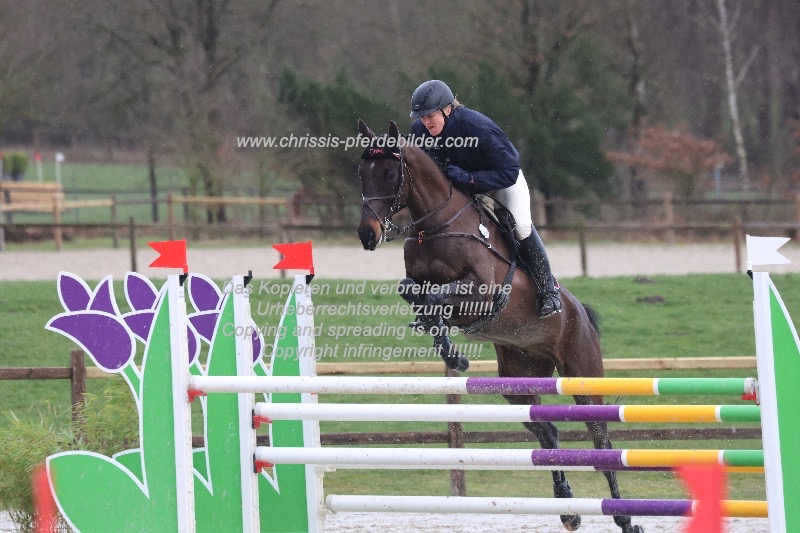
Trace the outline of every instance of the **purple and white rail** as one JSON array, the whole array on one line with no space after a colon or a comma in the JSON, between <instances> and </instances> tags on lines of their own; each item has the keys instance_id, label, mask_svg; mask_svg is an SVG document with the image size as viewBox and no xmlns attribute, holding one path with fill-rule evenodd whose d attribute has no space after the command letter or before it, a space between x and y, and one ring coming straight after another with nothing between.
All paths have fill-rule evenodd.
<instances>
[{"instance_id":1,"label":"purple and white rail","mask_svg":"<svg viewBox=\"0 0 800 533\"><path fill-rule=\"evenodd\" d=\"M464 513L560 515L569 514L596 515L663 516L692 516L697 501L691 500L598 499L578 498L543 498L415 496L372 496L329 495L325 500L326 508L333 512L389 512L412 513ZM761 501L735 500L723 500L723 515L731 517L767 517L767 503Z\"/></svg>"}]
</instances>

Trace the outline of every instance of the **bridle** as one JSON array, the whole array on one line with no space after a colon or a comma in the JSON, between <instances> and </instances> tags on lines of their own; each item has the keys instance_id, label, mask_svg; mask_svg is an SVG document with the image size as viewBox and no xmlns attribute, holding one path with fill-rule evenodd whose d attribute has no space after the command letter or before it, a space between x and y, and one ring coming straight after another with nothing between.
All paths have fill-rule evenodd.
<instances>
[{"instance_id":1,"label":"bridle","mask_svg":"<svg viewBox=\"0 0 800 533\"><path fill-rule=\"evenodd\" d=\"M400 180L397 188L393 195L366 197L362 194L362 207L367 207L373 214L381 226L383 241L391 242L413 229L445 207L453 196L453 183L449 181L449 191L447 199L441 204L418 219L402 227L396 225L392 220L393 216L407 206L414 186L414 181L401 147L397 147L394 151L386 148L367 148L362 155L362 160L390 159L397 159L400 167ZM385 201L391 200L390 207L382 221L378 213L370 202L377 201ZM401 200L406 179L408 179L408 189L405 202ZM435 231L450 225L454 219L464 211L463 207L452 220ZM394 232L393 237L389 232Z\"/></svg>"},{"instance_id":2,"label":"bridle","mask_svg":"<svg viewBox=\"0 0 800 533\"><path fill-rule=\"evenodd\" d=\"M384 196L379 196L367 197L362 194L362 207L367 207L373 214L381 226L383 238L387 242L395 239L400 236L405 228L400 228L392 222L392 216L407 206L406 202L401 205L401 197L406 175L409 180L409 197L413 183L411 179L411 175L401 151L399 147L395 150L390 150L386 148L376 148L368 147L360 158L365 161L383 159L397 159L400 167L400 181L396 191L392 194ZM382 222L376 209L372 206L371 202L376 201L386 201L391 199L392 203ZM389 238L388 236L389 231L397 231L397 236Z\"/></svg>"}]
</instances>

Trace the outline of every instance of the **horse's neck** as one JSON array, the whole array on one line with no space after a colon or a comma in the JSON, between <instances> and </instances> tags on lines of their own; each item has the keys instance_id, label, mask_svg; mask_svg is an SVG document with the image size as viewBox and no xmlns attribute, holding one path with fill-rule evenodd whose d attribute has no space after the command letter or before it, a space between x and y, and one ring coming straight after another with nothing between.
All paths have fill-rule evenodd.
<instances>
[{"instance_id":1,"label":"horse's neck","mask_svg":"<svg viewBox=\"0 0 800 533\"><path fill-rule=\"evenodd\" d=\"M444 222L455 212L464 205L467 196L451 186L450 182L432 161L426 161L418 157L408 165L412 182L408 206L412 220L419 220L428 216L420 226L420 229L433 227Z\"/></svg>"}]
</instances>

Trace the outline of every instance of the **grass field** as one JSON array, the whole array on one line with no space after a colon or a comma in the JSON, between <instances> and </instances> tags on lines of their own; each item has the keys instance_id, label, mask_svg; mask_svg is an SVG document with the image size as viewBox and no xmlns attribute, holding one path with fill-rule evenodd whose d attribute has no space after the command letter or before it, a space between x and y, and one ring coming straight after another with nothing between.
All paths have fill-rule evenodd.
<instances>
[{"instance_id":1,"label":"grass field","mask_svg":"<svg viewBox=\"0 0 800 533\"><path fill-rule=\"evenodd\" d=\"M741 356L754 354L751 281L744 275L717 275L655 276L646 279L616 278L562 280L565 286L598 311L602 319L602 345L608 358ZM353 364L367 361L408 360L383 354L394 346L412 346L421 354L430 346L430 338L412 335L406 325L412 317L404 307L394 307L392 314L363 314L354 317L320 312L323 306L355 303L391 305L399 301L390 282L329 281L317 279L321 294L315 296L318 351L322 362L347 362ZM2 328L2 367L66 366L72 343L65 338L42 328L49 318L61 311L54 282L5 282L0 289ZM441 472L403 471L401 475L376 471L340 471L327 475L327 487L335 493L370 493L415 494L424 486L429 494L448 494L448 475ZM66 415L69 399L68 382L59 380L43 381L0 381L0 405L5 413L12 411L19 417L32 418L53 405ZM469 495L549 495L550 475L545 472L467 472ZM268 341L275 331L283 298L276 294L279 280L261 284L256 280L251 298L252 313L257 324L266 332ZM624 494L681 497L682 489L669 473L621 473ZM445 424L418 424L323 423L322 432L442 430ZM731 497L743 499L763 499L763 476L736 474L731 477ZM604 479L598 474L573 473L571 477L578 496L603 496L606 492ZM790 312L800 305L800 274L773 276ZM760 442L736 440L729 442L658 442L655 446L675 448L759 448ZM632 399L606 398L613 403L658 402L730 403L731 398ZM752 376L756 371L730 371L658 372L669 376ZM362 345L373 348L375 357L345 356L345 347ZM481 345L470 351L472 359L492 359L494 355L490 346ZM519 425L469 424L464 429L520 429ZM127 310L120 279L114 287L121 311ZM397 402L399 398L359 397L358 402ZM90 391L99 395L106 380L90 380ZM617 447L654 447L654 443L621 443ZM469 398L465 402L503 402L500 398ZM417 397L403 400L442 402L442 398ZM324 401L349 402L354 399L332 396ZM646 372L616 372L612 375L653 375ZM355 325L370 328L368 336L351 328ZM564 424L563 428L578 428L577 424ZM570 401L561 397L546 401ZM8 422L0 417L0 428Z\"/></svg>"}]
</instances>

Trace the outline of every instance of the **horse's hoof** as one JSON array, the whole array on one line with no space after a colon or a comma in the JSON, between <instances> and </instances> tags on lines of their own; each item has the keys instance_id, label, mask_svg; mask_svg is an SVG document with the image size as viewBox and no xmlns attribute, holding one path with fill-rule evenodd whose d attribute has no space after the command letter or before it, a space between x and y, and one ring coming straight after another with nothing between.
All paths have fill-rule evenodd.
<instances>
[{"instance_id":1,"label":"horse's hoof","mask_svg":"<svg viewBox=\"0 0 800 533\"><path fill-rule=\"evenodd\" d=\"M461 355L454 357L448 357L443 359L447 367L450 369L460 373L466 371L469 367L469 360L465 357Z\"/></svg>"},{"instance_id":2,"label":"horse's hoof","mask_svg":"<svg viewBox=\"0 0 800 533\"><path fill-rule=\"evenodd\" d=\"M561 515L560 518L562 523L564 527L567 531L575 531L579 529L581 524L581 519L580 515Z\"/></svg>"},{"instance_id":3,"label":"horse's hoof","mask_svg":"<svg viewBox=\"0 0 800 533\"><path fill-rule=\"evenodd\" d=\"M557 498L573 498L573 493L569 484L567 480L563 479L562 481L554 484L554 496Z\"/></svg>"}]
</instances>

